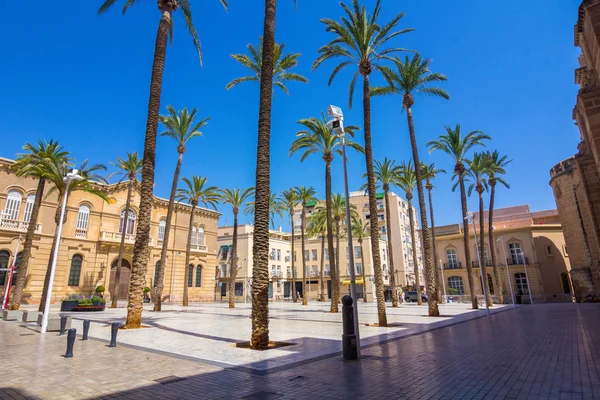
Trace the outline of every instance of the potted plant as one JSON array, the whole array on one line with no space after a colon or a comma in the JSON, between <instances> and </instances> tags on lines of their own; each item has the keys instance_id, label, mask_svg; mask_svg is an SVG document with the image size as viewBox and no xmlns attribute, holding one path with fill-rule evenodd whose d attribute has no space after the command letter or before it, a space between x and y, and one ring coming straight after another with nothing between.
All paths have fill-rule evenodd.
<instances>
[{"instance_id":1,"label":"potted plant","mask_svg":"<svg viewBox=\"0 0 600 400\"><path fill-rule=\"evenodd\" d=\"M103 295L105 291L105 286L103 285L99 285L101 286L96 287L95 292L98 297L103 298Z\"/></svg>"},{"instance_id":2,"label":"potted plant","mask_svg":"<svg viewBox=\"0 0 600 400\"><path fill-rule=\"evenodd\" d=\"M144 300L143 298L144 303L150 303L150 298L149 294L151 290L149 286L148 288L147 285L144 289Z\"/></svg>"},{"instance_id":3,"label":"potted plant","mask_svg":"<svg viewBox=\"0 0 600 400\"><path fill-rule=\"evenodd\" d=\"M70 295L70 296L66 298L61 301L61 311L72 311L73 308L79 305L79 303L83 298L83 296L79 295Z\"/></svg>"},{"instance_id":4,"label":"potted plant","mask_svg":"<svg viewBox=\"0 0 600 400\"><path fill-rule=\"evenodd\" d=\"M92 300L92 305L95 306L105 306L106 300L100 297L94 296L90 299Z\"/></svg>"}]
</instances>

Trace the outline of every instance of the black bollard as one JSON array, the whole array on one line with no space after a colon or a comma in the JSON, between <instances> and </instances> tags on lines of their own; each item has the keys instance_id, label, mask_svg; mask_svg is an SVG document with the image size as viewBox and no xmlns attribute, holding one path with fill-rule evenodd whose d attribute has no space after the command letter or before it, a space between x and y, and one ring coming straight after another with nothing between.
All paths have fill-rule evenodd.
<instances>
[{"instance_id":1,"label":"black bollard","mask_svg":"<svg viewBox=\"0 0 600 400\"><path fill-rule=\"evenodd\" d=\"M75 340L76 334L76 328L72 328L68 330L67 339L67 348L64 358L69 358L73 357L73 348Z\"/></svg>"},{"instance_id":2,"label":"black bollard","mask_svg":"<svg viewBox=\"0 0 600 400\"><path fill-rule=\"evenodd\" d=\"M116 347L117 345L116 340L119 327L119 323L117 322L113 322L111 325L111 341L109 347Z\"/></svg>"},{"instance_id":3,"label":"black bollard","mask_svg":"<svg viewBox=\"0 0 600 400\"><path fill-rule=\"evenodd\" d=\"M90 320L84 320L83 323L83 335L82 340L88 340L88 334L90 326Z\"/></svg>"},{"instance_id":4,"label":"black bollard","mask_svg":"<svg viewBox=\"0 0 600 400\"><path fill-rule=\"evenodd\" d=\"M342 334L343 352L343 356L345 360L358 360L358 351L354 324L353 301L351 296L346 295L342 298L343 336Z\"/></svg>"},{"instance_id":5,"label":"black bollard","mask_svg":"<svg viewBox=\"0 0 600 400\"><path fill-rule=\"evenodd\" d=\"M65 333L66 325L68 316L63 316L61 317L60 326L60 330L59 335L64 335Z\"/></svg>"}]
</instances>

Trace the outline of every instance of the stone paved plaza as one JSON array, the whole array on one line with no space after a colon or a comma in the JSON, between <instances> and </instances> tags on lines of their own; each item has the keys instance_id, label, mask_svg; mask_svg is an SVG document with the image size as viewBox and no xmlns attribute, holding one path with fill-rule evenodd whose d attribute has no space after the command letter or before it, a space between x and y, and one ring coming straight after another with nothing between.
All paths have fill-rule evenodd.
<instances>
[{"instance_id":1,"label":"stone paved plaza","mask_svg":"<svg viewBox=\"0 0 600 400\"><path fill-rule=\"evenodd\" d=\"M264 352L236 349L250 355L220 362L216 350L204 351L200 347L223 341L230 350L238 339L246 340L249 324L247 307L229 310L222 304L195 306L184 312L179 307L160 314L146 312L146 322L155 326L134 332L138 341L135 348L124 345L109 349L105 340L76 341L74 358L63 359L66 339L51 332L42 337L30 327L16 322L0 322L2 373L0 377L0 399L38 398L49 399L109 398L156 399L304 399L373 398L422 399L600 399L600 304L553 304L526 306L494 313L490 318L476 318L484 312L469 312L464 305L447 305L442 308L443 315L453 315L428 324L421 321L427 308L404 304L397 310L389 310L390 321L401 323L399 328L360 327L363 334L363 359L358 362L344 362L339 352L341 346L333 333L341 331L340 315L327 314L322 306L312 305L307 308L284 303L272 305L272 338L276 340L301 339L303 343L288 347L286 355L267 356L274 350ZM106 312L92 325L97 338L109 337L102 321L114 320L125 311L120 309ZM362 307L361 322L375 322L375 305ZM304 358L294 357L295 352L310 352L313 340L319 350ZM319 340L337 344L337 351L330 352L334 347L321 346ZM182 335L166 348L170 334ZM118 338L124 342L130 332L121 331Z\"/></svg>"}]
</instances>

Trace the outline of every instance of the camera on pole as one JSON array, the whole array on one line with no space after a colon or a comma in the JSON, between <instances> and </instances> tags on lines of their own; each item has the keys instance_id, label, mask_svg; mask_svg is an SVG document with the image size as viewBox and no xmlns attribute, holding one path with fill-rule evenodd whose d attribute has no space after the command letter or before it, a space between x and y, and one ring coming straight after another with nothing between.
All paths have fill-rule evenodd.
<instances>
[{"instance_id":1,"label":"camera on pole","mask_svg":"<svg viewBox=\"0 0 600 400\"><path fill-rule=\"evenodd\" d=\"M326 126L332 128L337 136L341 136L344 134L343 119L343 114L342 109L336 106L330 105L328 108L328 116L332 118L327 122Z\"/></svg>"}]
</instances>

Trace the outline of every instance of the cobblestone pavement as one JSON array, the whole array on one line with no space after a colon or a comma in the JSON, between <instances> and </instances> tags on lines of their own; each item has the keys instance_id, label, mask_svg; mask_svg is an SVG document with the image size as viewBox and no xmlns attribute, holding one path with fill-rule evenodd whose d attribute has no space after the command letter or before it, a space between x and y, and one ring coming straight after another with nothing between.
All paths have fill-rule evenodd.
<instances>
[{"instance_id":1,"label":"cobblestone pavement","mask_svg":"<svg viewBox=\"0 0 600 400\"><path fill-rule=\"evenodd\" d=\"M362 361L345 362L337 356L265 374L243 372L234 368L222 368L183 358L123 347L108 348L105 342L95 340L84 342L77 340L74 358L64 359L65 338L50 334L43 337L16 323L0 322L0 359L3 367L0 376L0 399L38 398L47 399L94 399L98 398L159 399L372 399L600 399L600 305L548 304L527 306L404 338L364 348Z\"/></svg>"}]
</instances>

